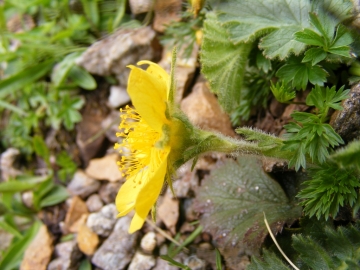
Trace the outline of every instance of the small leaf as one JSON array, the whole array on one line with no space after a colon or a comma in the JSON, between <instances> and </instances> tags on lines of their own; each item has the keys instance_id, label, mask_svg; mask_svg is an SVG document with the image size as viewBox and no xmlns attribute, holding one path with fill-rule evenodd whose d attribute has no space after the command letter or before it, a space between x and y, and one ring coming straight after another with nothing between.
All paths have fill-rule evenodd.
<instances>
[{"instance_id":1,"label":"small leaf","mask_svg":"<svg viewBox=\"0 0 360 270\"><path fill-rule=\"evenodd\" d=\"M39 64L25 69L7 78L0 81L0 98L2 99L7 95L18 90L23 88L23 87L36 81L42 77L52 68L53 64L52 59L47 61Z\"/></svg>"},{"instance_id":2,"label":"small leaf","mask_svg":"<svg viewBox=\"0 0 360 270\"><path fill-rule=\"evenodd\" d=\"M40 208L42 208L50 206L55 205L64 201L70 196L66 188L60 185L55 185L50 192L46 194L47 195L43 197L40 202Z\"/></svg>"},{"instance_id":3,"label":"small leaf","mask_svg":"<svg viewBox=\"0 0 360 270\"><path fill-rule=\"evenodd\" d=\"M303 30L295 33L294 36L297 41L304 43L308 45L312 45L322 47L325 45L324 42L323 38L319 34L314 31L310 29L307 28Z\"/></svg>"},{"instance_id":4,"label":"small leaf","mask_svg":"<svg viewBox=\"0 0 360 270\"><path fill-rule=\"evenodd\" d=\"M13 180L5 182L0 183L0 192L16 192L28 190L32 189L38 185L42 182L47 180L49 176L29 176L25 177L18 177L17 180Z\"/></svg>"},{"instance_id":5,"label":"small leaf","mask_svg":"<svg viewBox=\"0 0 360 270\"><path fill-rule=\"evenodd\" d=\"M357 170L360 170L360 141L358 140L356 141L350 142L347 146L338 150L333 154L329 157L333 160L343 168L357 168Z\"/></svg>"},{"instance_id":6,"label":"small leaf","mask_svg":"<svg viewBox=\"0 0 360 270\"><path fill-rule=\"evenodd\" d=\"M78 66L74 65L75 66L72 66L69 72L69 77L79 86L87 90L92 90L96 89L97 85L97 84L95 80L87 71L82 68Z\"/></svg>"},{"instance_id":7,"label":"small leaf","mask_svg":"<svg viewBox=\"0 0 360 270\"><path fill-rule=\"evenodd\" d=\"M75 64L75 60L79 57L81 53L77 52L68 55L59 63L57 64L53 70L51 77L52 81L56 87L60 86L64 81L71 69Z\"/></svg>"},{"instance_id":8,"label":"small leaf","mask_svg":"<svg viewBox=\"0 0 360 270\"><path fill-rule=\"evenodd\" d=\"M307 62L311 61L311 63L313 66L315 65L326 58L327 54L322 48L311 48L305 52L305 55L302 61L303 62Z\"/></svg>"},{"instance_id":9,"label":"small leaf","mask_svg":"<svg viewBox=\"0 0 360 270\"><path fill-rule=\"evenodd\" d=\"M251 250L257 250L267 234L267 230L263 218L263 212L267 212L269 225L275 233L282 229L283 224L296 218L301 215L301 208L290 204L284 192L278 183L263 172L261 166L255 158L243 157L239 156L237 161L227 160L222 166L217 169L212 171L210 176L204 182L198 193L198 203L197 210L203 213L201 220L204 229L212 234L218 245L234 248L245 247Z\"/></svg>"},{"instance_id":10,"label":"small leaf","mask_svg":"<svg viewBox=\"0 0 360 270\"><path fill-rule=\"evenodd\" d=\"M35 153L42 158L43 158L46 163L49 164L50 153L48 147L42 137L41 137L37 135L33 137L33 145Z\"/></svg>"}]
</instances>

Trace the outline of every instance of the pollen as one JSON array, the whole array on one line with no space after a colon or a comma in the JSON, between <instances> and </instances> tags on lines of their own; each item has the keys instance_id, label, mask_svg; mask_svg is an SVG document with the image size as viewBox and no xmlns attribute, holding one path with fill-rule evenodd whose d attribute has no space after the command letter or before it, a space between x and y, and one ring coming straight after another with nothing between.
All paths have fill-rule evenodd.
<instances>
[{"instance_id":1,"label":"pollen","mask_svg":"<svg viewBox=\"0 0 360 270\"><path fill-rule=\"evenodd\" d=\"M120 150L118 151L123 155L118 163L119 168L122 172L123 176L127 178L136 175L147 167L151 162L152 151L156 142L161 138L161 134L150 127L138 113L135 109L127 105L124 109L120 109L121 115L121 122L119 126L120 131L115 135L122 138L122 142L115 144L114 148ZM141 177L134 177L135 185L141 185Z\"/></svg>"}]
</instances>

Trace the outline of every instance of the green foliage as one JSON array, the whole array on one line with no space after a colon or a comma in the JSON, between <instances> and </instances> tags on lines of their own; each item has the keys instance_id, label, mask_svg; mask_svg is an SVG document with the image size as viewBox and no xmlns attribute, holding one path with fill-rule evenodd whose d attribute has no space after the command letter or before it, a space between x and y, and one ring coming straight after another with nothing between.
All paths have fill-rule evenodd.
<instances>
[{"instance_id":1,"label":"green foliage","mask_svg":"<svg viewBox=\"0 0 360 270\"><path fill-rule=\"evenodd\" d=\"M253 45L249 44L234 45L228 42L229 36L226 31L225 27L221 26L215 14L211 12L206 14L206 19L204 22L204 34L201 55L201 60L203 67L202 72L209 81L212 91L218 95L219 101L225 111L230 112L239 105L241 98L241 91L247 58Z\"/></svg>"},{"instance_id":2,"label":"green foliage","mask_svg":"<svg viewBox=\"0 0 360 270\"><path fill-rule=\"evenodd\" d=\"M314 232L314 220L310 224L311 228L306 228L308 225L301 229L302 233L293 234L291 238L286 241L291 241L292 249L287 250L294 263L301 269L359 269L360 256L358 251L360 247L360 238L359 223L345 227L342 226L335 229L328 225L319 227ZM268 269L292 269L277 255L273 252L268 250L264 250L262 260L253 256L251 263L247 269L253 270Z\"/></svg>"},{"instance_id":3,"label":"green foliage","mask_svg":"<svg viewBox=\"0 0 360 270\"><path fill-rule=\"evenodd\" d=\"M328 57L330 60L335 57L332 55L337 55L345 57L350 58L350 48L351 47L347 46L353 42L350 32L342 25L337 26L338 22L330 16L320 12L319 14L313 13L309 14L311 26L314 28L312 29L305 29L301 31L294 34L296 40L303 43L307 45L318 46L317 48L313 48L307 51L303 60L305 62L312 61L312 66ZM308 51L312 50L311 52Z\"/></svg>"},{"instance_id":4,"label":"green foliage","mask_svg":"<svg viewBox=\"0 0 360 270\"><path fill-rule=\"evenodd\" d=\"M275 84L271 83L271 87L270 88L272 92L276 99L277 100L282 103L286 103L295 98L296 96L296 94L294 90L287 84L282 81L283 82L278 82Z\"/></svg>"},{"instance_id":5,"label":"green foliage","mask_svg":"<svg viewBox=\"0 0 360 270\"><path fill-rule=\"evenodd\" d=\"M283 60L292 52L297 55L305 49L305 45L293 39L293 34L310 25L307 18L311 9L310 2L306 0L297 1L283 0L261 0L251 1L237 0L227 4L220 8L220 14L219 19L229 30L231 41L236 44L252 41L266 34L259 43L260 48L263 49L266 57L271 59L278 58Z\"/></svg>"},{"instance_id":6,"label":"green foliage","mask_svg":"<svg viewBox=\"0 0 360 270\"><path fill-rule=\"evenodd\" d=\"M308 170L310 179L304 182L304 187L296 196L302 199L301 205L305 206L304 212L311 217L314 215L319 219L324 216L326 220L331 216L335 218L339 210L339 207L346 205L353 206L357 200L358 194L357 188L360 187L360 179L358 174L354 170L338 168L334 163L324 163L318 167L310 168Z\"/></svg>"},{"instance_id":7,"label":"green foliage","mask_svg":"<svg viewBox=\"0 0 360 270\"><path fill-rule=\"evenodd\" d=\"M330 159L337 163L341 168L347 169L351 169L356 168L358 172L359 170L360 172L360 141L353 141L343 148L338 150L330 156Z\"/></svg>"},{"instance_id":8,"label":"green foliage","mask_svg":"<svg viewBox=\"0 0 360 270\"><path fill-rule=\"evenodd\" d=\"M0 268L6 270L11 270L17 268L19 268L21 263L22 257L26 249L36 235L41 225L40 221L36 221L30 228L25 231L21 238L16 239L16 241L12 243L11 247L5 252L0 261Z\"/></svg>"},{"instance_id":9,"label":"green foliage","mask_svg":"<svg viewBox=\"0 0 360 270\"><path fill-rule=\"evenodd\" d=\"M77 164L75 163L74 162L68 154L67 152L63 151L59 153L56 158L56 163L60 168L57 172L59 179L64 182L70 178L71 177L72 177L75 172L77 168Z\"/></svg>"},{"instance_id":10,"label":"green foliage","mask_svg":"<svg viewBox=\"0 0 360 270\"><path fill-rule=\"evenodd\" d=\"M297 122L292 122L284 126L287 132L284 136L285 138L283 150L289 150L296 151L296 154L289 160L289 166L295 166L296 171L301 167L306 167L307 156L309 156L313 162L321 164L325 162L329 155L329 149L344 143L342 139L329 124L324 123L327 117L328 112L330 108L341 109L339 102L347 97L349 90L344 91L344 87L342 87L336 92L334 87L330 88L328 87L324 88L317 86L315 86L306 99L306 104L309 106L316 106L316 114L301 112L295 112L291 114L292 118Z\"/></svg>"},{"instance_id":11,"label":"green foliage","mask_svg":"<svg viewBox=\"0 0 360 270\"><path fill-rule=\"evenodd\" d=\"M276 75L282 80L286 83L291 82L293 87L299 90L305 90L309 82L315 85L323 85L326 80L328 74L322 67L318 65L312 65L309 63L303 63L299 57L290 57L285 65L284 65L277 71Z\"/></svg>"},{"instance_id":12,"label":"green foliage","mask_svg":"<svg viewBox=\"0 0 360 270\"><path fill-rule=\"evenodd\" d=\"M172 22L165 30L164 36L161 39L161 43L166 46L170 48L177 47L180 52L184 52L184 57L190 57L193 50L194 46L197 41L196 33L201 29L205 15L202 11L197 18L193 18L193 14L189 11L187 11L182 13L182 20L178 22Z\"/></svg>"},{"instance_id":13,"label":"green foliage","mask_svg":"<svg viewBox=\"0 0 360 270\"><path fill-rule=\"evenodd\" d=\"M298 217L301 212L301 208L291 204L279 184L262 171L261 166L256 159L247 157L238 157L236 162L232 160L227 160L222 166L217 169L213 170L200 189L198 195L198 204L197 208L199 212L203 213L201 223L206 231L210 231L218 245L231 247L232 249L240 247L255 251L260 247L267 233L267 230L263 222L263 212L267 212L270 226L274 232L281 230L284 223Z\"/></svg>"}]
</instances>

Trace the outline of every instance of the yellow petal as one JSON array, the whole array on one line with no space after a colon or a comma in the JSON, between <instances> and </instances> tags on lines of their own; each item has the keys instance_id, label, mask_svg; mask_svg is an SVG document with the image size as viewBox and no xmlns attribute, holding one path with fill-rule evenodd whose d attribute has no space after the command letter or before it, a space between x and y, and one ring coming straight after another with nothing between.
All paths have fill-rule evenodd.
<instances>
[{"instance_id":1,"label":"yellow petal","mask_svg":"<svg viewBox=\"0 0 360 270\"><path fill-rule=\"evenodd\" d=\"M161 132L163 124L168 122L165 115L167 96L167 86L162 79L158 79L148 72L134 66L128 66L132 69L129 76L128 87L128 92L135 107L138 112L148 125L152 127L155 131Z\"/></svg>"},{"instance_id":2,"label":"yellow petal","mask_svg":"<svg viewBox=\"0 0 360 270\"><path fill-rule=\"evenodd\" d=\"M152 160L149 167L150 177L145 181L143 186L139 193L136 201L135 210L137 214L141 219L145 219L153 205L154 205L161 191L164 181L167 169L167 158L170 151L170 147L163 149L158 149L154 148L152 155Z\"/></svg>"},{"instance_id":3,"label":"yellow petal","mask_svg":"<svg viewBox=\"0 0 360 270\"><path fill-rule=\"evenodd\" d=\"M157 64L150 61L144 60L137 62L137 65L142 65L146 64L149 65L145 72L147 72L154 76L155 78L163 81L167 88L166 95L166 99L168 99L169 90L170 78L169 74L160 66Z\"/></svg>"},{"instance_id":4,"label":"yellow petal","mask_svg":"<svg viewBox=\"0 0 360 270\"><path fill-rule=\"evenodd\" d=\"M133 233L138 230L141 229L145 221L145 219L141 218L135 211L135 214L132 220L128 231L130 234Z\"/></svg>"},{"instance_id":5,"label":"yellow petal","mask_svg":"<svg viewBox=\"0 0 360 270\"><path fill-rule=\"evenodd\" d=\"M133 175L135 176L128 178L125 182L121 187L116 197L115 203L116 207L119 212L118 218L119 217L123 216L129 213L135 206L135 202L141 187L142 186L136 185L134 183L134 178L138 177L138 175Z\"/></svg>"}]
</instances>

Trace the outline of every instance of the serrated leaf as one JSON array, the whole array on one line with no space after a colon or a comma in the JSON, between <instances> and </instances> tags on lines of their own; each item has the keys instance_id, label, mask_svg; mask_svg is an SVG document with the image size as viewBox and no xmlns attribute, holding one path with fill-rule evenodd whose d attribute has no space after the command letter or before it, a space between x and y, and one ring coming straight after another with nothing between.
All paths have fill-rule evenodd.
<instances>
[{"instance_id":1,"label":"serrated leaf","mask_svg":"<svg viewBox=\"0 0 360 270\"><path fill-rule=\"evenodd\" d=\"M315 65L326 58L327 54L322 48L311 48L305 52L305 55L302 61L303 62L307 62L311 61L311 63L313 66Z\"/></svg>"},{"instance_id":2,"label":"serrated leaf","mask_svg":"<svg viewBox=\"0 0 360 270\"><path fill-rule=\"evenodd\" d=\"M333 160L343 168L352 168L354 167L360 170L360 141L353 141L343 148L338 150L333 154L329 157Z\"/></svg>"},{"instance_id":3,"label":"serrated leaf","mask_svg":"<svg viewBox=\"0 0 360 270\"><path fill-rule=\"evenodd\" d=\"M259 44L259 48L264 50L264 54L271 59L280 58L278 59L283 60L288 57L290 53L294 53L295 55L299 55L305 49L305 45L297 41L293 38L293 34L300 30L300 26L293 26L289 27L285 27L272 32L263 38Z\"/></svg>"},{"instance_id":4,"label":"serrated leaf","mask_svg":"<svg viewBox=\"0 0 360 270\"><path fill-rule=\"evenodd\" d=\"M294 1L290 0L236 0L221 6L220 11L219 19L229 30L231 41L236 44L252 41L261 36L274 30L270 37L265 37L259 46L265 48L267 57L272 58L278 57L282 60L292 52L298 54L306 47L298 41L293 40L293 34L298 31L309 26L308 18L308 14L310 10L310 2L305 0ZM274 47L271 43L274 42Z\"/></svg>"},{"instance_id":5,"label":"serrated leaf","mask_svg":"<svg viewBox=\"0 0 360 270\"><path fill-rule=\"evenodd\" d=\"M301 253L300 258L312 269L335 269L333 262L330 256L323 247L322 247L312 239L309 237L304 237L301 235L294 235L292 238L293 246L297 252ZM316 260L313 259L316 258Z\"/></svg>"},{"instance_id":6,"label":"serrated leaf","mask_svg":"<svg viewBox=\"0 0 360 270\"><path fill-rule=\"evenodd\" d=\"M229 37L224 27L220 25L215 14L213 13L208 13L204 22L204 33L201 54L202 72L210 83L212 92L218 95L219 102L225 111L229 113L239 105L241 95L241 91L247 58L251 49L251 44L241 44L236 46L230 43L228 39Z\"/></svg>"},{"instance_id":7,"label":"serrated leaf","mask_svg":"<svg viewBox=\"0 0 360 270\"><path fill-rule=\"evenodd\" d=\"M198 210L203 213L201 220L205 230L211 232L215 240L221 245L232 247L246 246L250 250L257 250L267 234L267 230L263 218L263 211L267 215L270 226L275 234L282 229L283 224L296 218L301 214L301 208L290 204L284 192L278 183L264 173L259 163L255 158L243 157L238 157L237 161L227 160L222 166L217 169L212 171L210 176L204 181L198 195Z\"/></svg>"},{"instance_id":8,"label":"serrated leaf","mask_svg":"<svg viewBox=\"0 0 360 270\"><path fill-rule=\"evenodd\" d=\"M288 60L288 62L279 69L276 74L278 77L286 83L292 82L292 86L297 89L301 89L305 90L308 83L309 82L315 85L323 85L326 80L328 74L323 68L318 65L312 65L308 63L302 63L300 59L295 57L293 57Z\"/></svg>"},{"instance_id":9,"label":"serrated leaf","mask_svg":"<svg viewBox=\"0 0 360 270\"><path fill-rule=\"evenodd\" d=\"M285 265L284 262L273 253L266 250L263 250L263 261L254 256L251 259L251 264L245 269L250 270L270 270L268 269L277 270L289 270L288 266Z\"/></svg>"}]
</instances>

